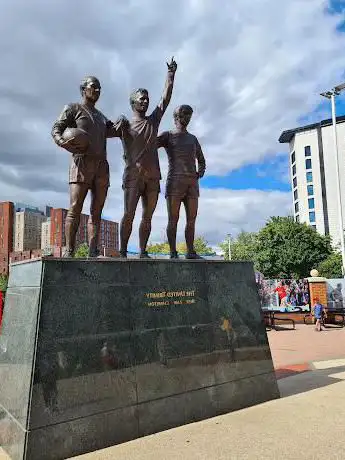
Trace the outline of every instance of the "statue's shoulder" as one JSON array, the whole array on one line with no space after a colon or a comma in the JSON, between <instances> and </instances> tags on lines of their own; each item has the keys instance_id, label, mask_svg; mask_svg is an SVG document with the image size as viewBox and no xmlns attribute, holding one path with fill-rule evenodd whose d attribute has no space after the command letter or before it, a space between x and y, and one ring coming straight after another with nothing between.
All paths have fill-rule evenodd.
<instances>
[{"instance_id":1,"label":"statue's shoulder","mask_svg":"<svg viewBox=\"0 0 345 460\"><path fill-rule=\"evenodd\" d=\"M76 112L80 110L81 108L81 104L73 102L66 104L64 108L65 111L74 112Z\"/></svg>"}]
</instances>

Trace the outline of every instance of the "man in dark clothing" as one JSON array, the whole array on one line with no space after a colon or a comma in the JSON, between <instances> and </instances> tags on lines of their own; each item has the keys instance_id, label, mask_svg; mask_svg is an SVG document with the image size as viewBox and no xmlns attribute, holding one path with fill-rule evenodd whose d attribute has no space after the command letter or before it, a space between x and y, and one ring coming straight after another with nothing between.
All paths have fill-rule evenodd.
<instances>
[{"instance_id":1,"label":"man in dark clothing","mask_svg":"<svg viewBox=\"0 0 345 460\"><path fill-rule=\"evenodd\" d=\"M147 89L139 88L130 95L130 102L133 112L133 117L129 124L129 128L123 130L121 136L124 152L125 168L123 176L124 204L124 213L120 228L120 254L122 258L127 258L127 246L132 230L132 226L138 202L141 196L143 211L142 218L139 230L140 258L149 258L146 249L147 243L151 230L151 220L156 207L160 190L160 182L161 176L157 148L157 137L159 125L171 98L177 65L173 58L168 65L168 71L165 88L160 102L149 116L145 116L149 105L149 97Z\"/></svg>"},{"instance_id":2,"label":"man in dark clothing","mask_svg":"<svg viewBox=\"0 0 345 460\"><path fill-rule=\"evenodd\" d=\"M169 166L166 188L166 196L168 212L168 217L167 236L170 248L170 258L178 258L176 247L176 234L179 217L181 203L183 203L186 211L186 221L185 236L187 248L187 253L186 258L191 259L202 259L194 250L195 227L195 223L197 215L199 191L199 178L203 177L206 167L205 159L200 145L196 137L186 130L192 116L193 110L189 105L181 105L174 110L174 118L176 129L172 131L163 132L158 138L158 146L165 148L168 156ZM198 164L198 170L196 170L196 160Z\"/></svg>"},{"instance_id":3,"label":"man in dark clothing","mask_svg":"<svg viewBox=\"0 0 345 460\"><path fill-rule=\"evenodd\" d=\"M53 126L52 136L56 144L72 153L69 171L70 197L70 207L67 214L65 225L66 246L63 257L72 257L75 251L76 235L85 198L89 190L91 190L91 198L90 215L88 225L89 257L96 257L99 253L98 244L101 216L109 185L109 168L106 151L107 137L119 137L127 122L123 117L115 124L106 118L95 106L100 96L101 88L99 80L95 77L89 76L82 81L80 87L82 98L82 103L73 103L66 106ZM75 137L65 135L70 127L76 135ZM80 138L88 139L85 145L81 145Z\"/></svg>"}]
</instances>

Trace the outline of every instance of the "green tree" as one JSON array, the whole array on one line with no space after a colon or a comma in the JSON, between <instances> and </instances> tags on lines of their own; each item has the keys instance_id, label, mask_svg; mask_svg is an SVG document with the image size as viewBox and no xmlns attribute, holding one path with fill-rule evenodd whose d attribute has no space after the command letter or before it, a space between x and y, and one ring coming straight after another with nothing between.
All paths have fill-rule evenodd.
<instances>
[{"instance_id":1,"label":"green tree","mask_svg":"<svg viewBox=\"0 0 345 460\"><path fill-rule=\"evenodd\" d=\"M316 267L329 256L333 252L329 237L320 235L308 225L295 222L292 217L272 217L260 231L257 236L256 249L257 254L256 258L257 264L257 269L269 278L301 278L309 276L310 270Z\"/></svg>"},{"instance_id":2,"label":"green tree","mask_svg":"<svg viewBox=\"0 0 345 460\"><path fill-rule=\"evenodd\" d=\"M207 241L202 237L196 237L194 241L194 248L197 253L201 255L215 255L215 251L209 246ZM177 243L177 249L178 253L183 254L187 253L187 247L185 242L181 242Z\"/></svg>"},{"instance_id":3,"label":"green tree","mask_svg":"<svg viewBox=\"0 0 345 460\"><path fill-rule=\"evenodd\" d=\"M84 258L88 257L89 249L88 245L87 243L83 243L79 245L75 253L74 257L77 258Z\"/></svg>"},{"instance_id":4,"label":"green tree","mask_svg":"<svg viewBox=\"0 0 345 460\"><path fill-rule=\"evenodd\" d=\"M340 252L334 252L330 255L323 261L318 265L317 269L320 275L326 278L342 278L342 257Z\"/></svg>"},{"instance_id":5,"label":"green tree","mask_svg":"<svg viewBox=\"0 0 345 460\"><path fill-rule=\"evenodd\" d=\"M251 261L256 262L256 249L257 233L253 232L249 232L241 231L238 236L234 239L230 238L230 244L231 260L246 261ZM229 240L227 239L219 245L223 252L225 260L229 260Z\"/></svg>"},{"instance_id":6,"label":"green tree","mask_svg":"<svg viewBox=\"0 0 345 460\"><path fill-rule=\"evenodd\" d=\"M7 288L8 281L8 277L5 275L0 275L0 291L4 291L5 292Z\"/></svg>"},{"instance_id":7,"label":"green tree","mask_svg":"<svg viewBox=\"0 0 345 460\"><path fill-rule=\"evenodd\" d=\"M163 242L165 243L159 243L151 244L147 246L147 252L153 254L169 254L170 252L169 246L167 242Z\"/></svg>"},{"instance_id":8,"label":"green tree","mask_svg":"<svg viewBox=\"0 0 345 460\"><path fill-rule=\"evenodd\" d=\"M202 237L197 237L194 242L194 246L195 250L198 254L210 255L214 255L215 253L212 248L208 246L208 242ZM152 244L147 246L147 252L154 254L169 254L170 250L168 242L160 243ZM183 254L187 253L186 242L179 242L176 244L178 253Z\"/></svg>"}]
</instances>

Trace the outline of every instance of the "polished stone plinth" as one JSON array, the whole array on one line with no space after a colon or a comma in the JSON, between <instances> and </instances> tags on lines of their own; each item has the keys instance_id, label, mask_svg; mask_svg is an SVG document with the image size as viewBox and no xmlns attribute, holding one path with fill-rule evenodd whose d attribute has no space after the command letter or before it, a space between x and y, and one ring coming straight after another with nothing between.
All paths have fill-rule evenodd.
<instances>
[{"instance_id":1,"label":"polished stone plinth","mask_svg":"<svg viewBox=\"0 0 345 460\"><path fill-rule=\"evenodd\" d=\"M42 460L63 459L187 423L196 421L279 397L264 324L261 315L252 264L220 261L120 260L103 259L93 260L48 258L11 265L10 275L0 340L0 443L13 460Z\"/></svg>"}]
</instances>

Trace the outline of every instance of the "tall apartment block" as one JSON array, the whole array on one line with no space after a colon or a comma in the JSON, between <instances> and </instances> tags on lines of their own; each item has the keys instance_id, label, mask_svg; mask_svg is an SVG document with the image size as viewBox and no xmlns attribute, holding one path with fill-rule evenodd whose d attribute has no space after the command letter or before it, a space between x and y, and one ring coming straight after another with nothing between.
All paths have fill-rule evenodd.
<instances>
[{"instance_id":1,"label":"tall apartment block","mask_svg":"<svg viewBox=\"0 0 345 460\"><path fill-rule=\"evenodd\" d=\"M50 220L51 225L50 232L50 247L61 247L65 246L65 221L67 214L67 210L60 208L58 209L52 209ZM101 226L99 238L99 247L104 248L111 249L118 252L119 243L118 238L118 224L119 223L103 219L101 221ZM79 228L77 234L77 245L87 241L88 236L87 231L88 215L82 214L80 220Z\"/></svg>"},{"instance_id":2,"label":"tall apartment block","mask_svg":"<svg viewBox=\"0 0 345 460\"><path fill-rule=\"evenodd\" d=\"M45 249L50 247L51 231L51 220L49 216L46 221L41 224L41 249Z\"/></svg>"},{"instance_id":3,"label":"tall apartment block","mask_svg":"<svg viewBox=\"0 0 345 460\"><path fill-rule=\"evenodd\" d=\"M335 158L332 122L331 118L317 123L294 128L283 132L279 139L279 143L288 143L290 151L290 166L292 190L292 197L295 220L306 223L322 234L330 234L333 244L337 245L340 241ZM337 129L339 156L339 168L343 218L345 221L345 116L337 117ZM343 221L343 230L345 223Z\"/></svg>"},{"instance_id":4,"label":"tall apartment block","mask_svg":"<svg viewBox=\"0 0 345 460\"><path fill-rule=\"evenodd\" d=\"M41 246L41 229L42 223L46 220L46 216L41 211L37 210L25 209L16 212L15 217L15 240L14 251L17 252L25 251L40 248Z\"/></svg>"},{"instance_id":5,"label":"tall apartment block","mask_svg":"<svg viewBox=\"0 0 345 460\"><path fill-rule=\"evenodd\" d=\"M14 204L11 202L0 202L0 274L8 275L9 254L13 251L13 233L14 211Z\"/></svg>"}]
</instances>

